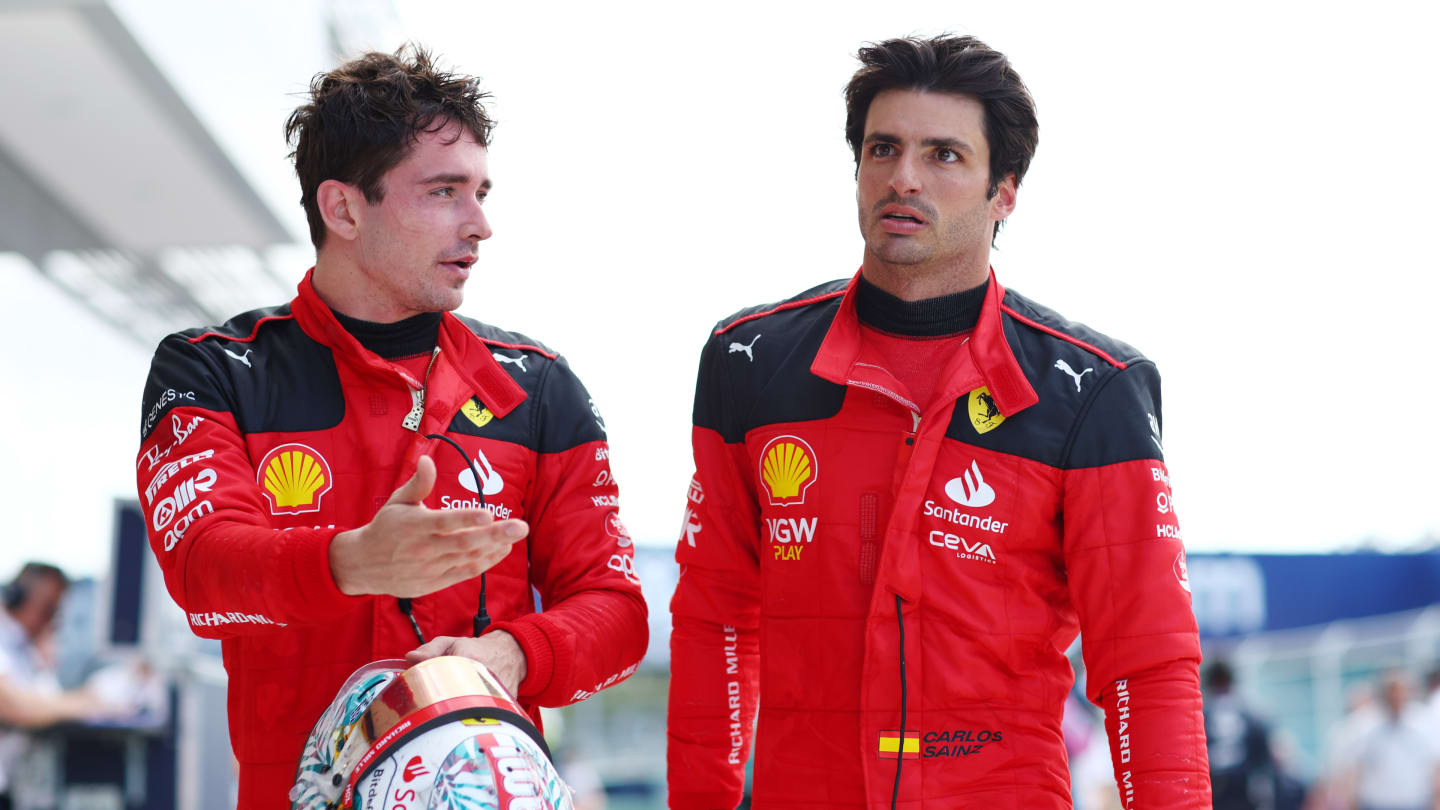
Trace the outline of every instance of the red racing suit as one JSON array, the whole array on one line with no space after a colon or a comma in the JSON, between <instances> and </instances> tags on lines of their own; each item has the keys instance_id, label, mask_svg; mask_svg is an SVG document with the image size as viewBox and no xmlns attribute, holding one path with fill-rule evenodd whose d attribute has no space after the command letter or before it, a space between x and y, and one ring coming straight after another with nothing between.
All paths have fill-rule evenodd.
<instances>
[{"instance_id":1,"label":"red racing suit","mask_svg":"<svg viewBox=\"0 0 1440 810\"><path fill-rule=\"evenodd\" d=\"M327 551L334 534L366 524L426 453L436 461L437 482L425 505L437 509L477 507L481 496L498 517L528 520L531 534L487 574L487 606L494 625L516 637L529 666L517 696L539 723L538 706L558 706L581 699L632 674L647 645L646 607L633 564L633 548L622 524L600 412L562 358L523 336L444 313L436 350L424 378L363 348L317 296L307 275L290 305L246 313L217 328L167 336L156 351L145 393L136 481L152 547L171 593L198 636L223 639L231 739L240 767L240 808L284 808L306 735L348 675L366 662L400 656L419 645L415 632L392 596L344 596L332 580ZM426 637L471 635L480 584L478 578L414 600L412 613ZM425 434L440 433L460 444L468 458Z\"/></svg>"},{"instance_id":2,"label":"red racing suit","mask_svg":"<svg viewBox=\"0 0 1440 810\"><path fill-rule=\"evenodd\" d=\"M735 808L755 730L753 807L1066 809L1072 805L1060 718L1074 676L1064 652L1081 630L1089 699L1103 707L1123 808L1209 808L1210 792L1198 673L1200 655L1182 544L1160 446L1159 380L1154 365L1132 349L1003 289L992 275L975 327L949 355L929 406L919 408L862 335L855 311L855 281L826 284L781 304L745 310L719 324L702 353L692 436L696 468L676 557L682 569L673 604L668 767L672 808Z\"/></svg>"}]
</instances>

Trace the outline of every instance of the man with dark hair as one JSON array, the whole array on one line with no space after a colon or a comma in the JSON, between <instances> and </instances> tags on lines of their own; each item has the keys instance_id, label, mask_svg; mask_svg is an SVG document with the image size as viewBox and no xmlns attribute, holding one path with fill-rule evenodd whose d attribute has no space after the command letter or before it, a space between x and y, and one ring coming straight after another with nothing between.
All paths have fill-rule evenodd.
<instances>
[{"instance_id":1,"label":"man with dark hair","mask_svg":"<svg viewBox=\"0 0 1440 810\"><path fill-rule=\"evenodd\" d=\"M608 447L599 411L563 358L531 338L450 314L459 305L481 241L492 235L482 205L492 186L487 164L490 127L475 79L439 71L425 51L404 48L394 56L372 52L314 79L310 99L286 124L318 259L290 304L241 314L223 326L172 334L156 350L144 398L137 480L152 545L172 594L199 636L223 639L232 740L240 766L240 807L283 808L308 731L349 674L363 663L409 653L412 663L439 654L464 654L486 663L539 722L538 707L572 703L633 673L647 643L646 611L608 462Z\"/></svg>"},{"instance_id":2,"label":"man with dark hair","mask_svg":"<svg viewBox=\"0 0 1440 810\"><path fill-rule=\"evenodd\" d=\"M990 249L1001 222L1010 215L1039 136L1032 98L1007 58L972 37L891 40L859 51L861 66L846 91L848 140L854 150L863 263L854 278L821 285L784 302L746 309L718 323L702 354L694 410L695 472L677 557L682 572L674 598L669 726L669 779L671 807L734 807L755 728L754 807L910 807L1062 808L1071 805L1060 718L1074 676L1063 652L1082 629L1088 698L1103 707L1122 807L1208 808L1210 793L1197 668L1200 655L1183 549L1160 444L1159 379L1153 364L1133 349L1003 288L990 269Z\"/></svg>"},{"instance_id":3,"label":"man with dark hair","mask_svg":"<svg viewBox=\"0 0 1440 810\"><path fill-rule=\"evenodd\" d=\"M0 810L9 810L17 765L24 752L27 737L20 731L7 729L37 729L68 721L79 720L100 710L102 703L86 690L62 691L54 671L54 664L49 647L55 619L69 582L60 568L45 563L29 562L24 565L14 579L0 589L4 604L0 612Z\"/></svg>"},{"instance_id":4,"label":"man with dark hair","mask_svg":"<svg viewBox=\"0 0 1440 810\"><path fill-rule=\"evenodd\" d=\"M1270 745L1268 727L1234 691L1234 673L1227 661L1219 660L1208 665L1204 678L1205 696L1204 715L1214 810L1269 810L1275 807L1279 775Z\"/></svg>"}]
</instances>

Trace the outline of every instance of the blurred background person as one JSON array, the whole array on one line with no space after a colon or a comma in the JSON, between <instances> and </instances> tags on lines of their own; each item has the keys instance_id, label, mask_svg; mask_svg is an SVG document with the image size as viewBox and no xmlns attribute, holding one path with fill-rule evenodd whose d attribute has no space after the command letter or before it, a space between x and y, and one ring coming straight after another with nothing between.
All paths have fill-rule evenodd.
<instances>
[{"instance_id":1,"label":"blurred background person","mask_svg":"<svg viewBox=\"0 0 1440 810\"><path fill-rule=\"evenodd\" d=\"M29 561L3 589L3 608L0 612L0 810L11 810L13 782L29 741L25 731L83 718L99 710L101 702L87 690L62 691L56 676L53 640L55 618L68 585L68 578L57 566Z\"/></svg>"},{"instance_id":2,"label":"blurred background person","mask_svg":"<svg viewBox=\"0 0 1440 810\"><path fill-rule=\"evenodd\" d=\"M1428 714L1427 726L1437 738L1437 743L1440 743L1440 663L1430 670L1426 680L1426 688L1425 707Z\"/></svg>"},{"instance_id":3,"label":"blurred background person","mask_svg":"<svg viewBox=\"0 0 1440 810\"><path fill-rule=\"evenodd\" d=\"M1357 744L1382 717L1375 697L1373 683L1363 682L1352 685L1346 693L1345 715L1327 731L1324 746L1324 766L1315 783L1306 806L1307 810L1347 810L1350 806L1350 788L1346 781L1357 755Z\"/></svg>"},{"instance_id":4,"label":"blurred background person","mask_svg":"<svg viewBox=\"0 0 1440 810\"><path fill-rule=\"evenodd\" d=\"M1269 728L1234 691L1234 671L1226 661L1219 660L1208 666L1204 681L1205 688L1204 719L1211 775L1214 807L1218 810L1272 810L1275 806L1275 765L1269 742Z\"/></svg>"},{"instance_id":5,"label":"blurred background person","mask_svg":"<svg viewBox=\"0 0 1440 810\"><path fill-rule=\"evenodd\" d=\"M1357 739L1346 782L1350 787L1350 806L1360 810L1440 810L1440 753L1437 749L1432 728L1425 722L1424 709L1412 700L1412 683L1407 673L1399 669L1386 671L1380 679L1381 717Z\"/></svg>"}]
</instances>

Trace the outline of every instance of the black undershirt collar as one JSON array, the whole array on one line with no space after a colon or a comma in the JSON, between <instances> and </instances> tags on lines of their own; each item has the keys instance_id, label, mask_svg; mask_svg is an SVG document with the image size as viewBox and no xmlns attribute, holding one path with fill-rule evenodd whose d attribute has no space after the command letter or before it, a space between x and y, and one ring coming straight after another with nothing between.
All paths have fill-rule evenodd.
<instances>
[{"instance_id":1,"label":"black undershirt collar","mask_svg":"<svg viewBox=\"0 0 1440 810\"><path fill-rule=\"evenodd\" d=\"M863 275L859 279L856 300L857 315L863 324L884 332L905 337L941 337L956 334L975 328L988 287L988 279L979 286L962 292L916 301L905 301L868 282Z\"/></svg>"},{"instance_id":2,"label":"black undershirt collar","mask_svg":"<svg viewBox=\"0 0 1440 810\"><path fill-rule=\"evenodd\" d=\"M365 348L386 359L394 359L429 354L437 344L441 313L437 312L422 313L393 323L379 323L352 318L332 310L339 324Z\"/></svg>"}]
</instances>

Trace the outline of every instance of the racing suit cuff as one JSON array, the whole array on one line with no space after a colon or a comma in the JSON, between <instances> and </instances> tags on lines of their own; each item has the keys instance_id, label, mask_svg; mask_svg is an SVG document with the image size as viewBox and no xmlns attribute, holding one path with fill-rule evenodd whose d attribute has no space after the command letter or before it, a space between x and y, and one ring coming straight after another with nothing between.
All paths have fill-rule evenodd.
<instances>
[{"instance_id":1,"label":"racing suit cuff","mask_svg":"<svg viewBox=\"0 0 1440 810\"><path fill-rule=\"evenodd\" d=\"M370 597L361 595L353 596L342 593L334 580L330 566L329 549L331 543L340 530L331 528L313 530L312 540L299 542L294 557L293 578L302 585L303 603L297 613L318 617L338 616L349 611Z\"/></svg>"},{"instance_id":2,"label":"racing suit cuff","mask_svg":"<svg viewBox=\"0 0 1440 810\"><path fill-rule=\"evenodd\" d=\"M517 697L529 700L535 700L545 693L555 682L564 683L566 673L561 671L569 668L565 662L558 661L548 636L535 620L535 614L512 621L494 623L486 632L502 630L511 634L520 646L526 658L527 673L523 681L519 684Z\"/></svg>"}]
</instances>

